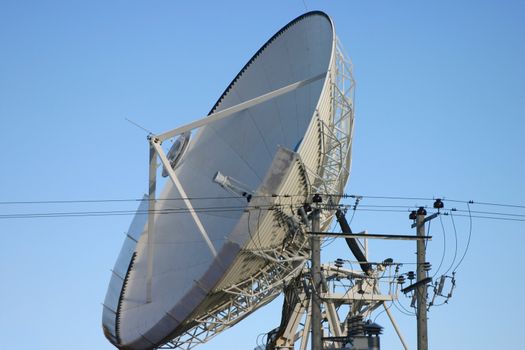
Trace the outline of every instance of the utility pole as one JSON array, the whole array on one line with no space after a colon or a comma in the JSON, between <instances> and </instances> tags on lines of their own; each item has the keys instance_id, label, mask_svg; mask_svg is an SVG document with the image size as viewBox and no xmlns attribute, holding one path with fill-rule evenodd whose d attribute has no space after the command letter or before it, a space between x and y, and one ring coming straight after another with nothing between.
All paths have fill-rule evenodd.
<instances>
[{"instance_id":1,"label":"utility pole","mask_svg":"<svg viewBox=\"0 0 525 350\"><path fill-rule=\"evenodd\" d=\"M311 247L311 275L313 287L312 294L311 313L312 324L311 322L312 338L311 350L322 350L323 340L322 342L323 333L322 324L321 301L320 297L322 280L321 279L321 236L317 235L312 235L310 239ZM312 214L312 232L320 232L320 209L318 204L322 202L322 198L316 194L313 198L314 207Z\"/></svg>"},{"instance_id":2,"label":"utility pole","mask_svg":"<svg viewBox=\"0 0 525 350\"><path fill-rule=\"evenodd\" d=\"M427 283L421 283L416 290L417 296L417 350L428 350L427 312ZM427 277L425 269L426 257L426 240L417 240L417 282L421 282ZM425 235L425 217L427 213L423 207L420 207L417 212L416 220L417 236L424 237Z\"/></svg>"}]
</instances>

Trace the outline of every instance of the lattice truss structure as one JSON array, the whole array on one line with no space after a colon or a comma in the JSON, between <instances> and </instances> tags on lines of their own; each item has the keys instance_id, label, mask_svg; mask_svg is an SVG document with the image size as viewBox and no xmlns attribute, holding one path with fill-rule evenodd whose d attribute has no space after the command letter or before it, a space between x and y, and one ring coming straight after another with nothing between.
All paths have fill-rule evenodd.
<instances>
[{"instance_id":1,"label":"lattice truss structure","mask_svg":"<svg viewBox=\"0 0 525 350\"><path fill-rule=\"evenodd\" d=\"M398 268L398 264L376 264L369 274L345 267L340 262L339 265L327 264L322 265L322 286L320 291L314 289L309 270L305 268L304 273L286 287L281 323L278 327L267 333L266 341L259 345L258 349L285 350L307 350L311 325L311 297L313 293L318 293L322 301L323 337L323 348L329 349L345 347L352 339L351 335L353 330L349 328L352 319L369 319L373 312L382 306L394 326L404 348L408 348L389 309L389 305L398 298L399 286L396 281Z\"/></svg>"},{"instance_id":2,"label":"lattice truss structure","mask_svg":"<svg viewBox=\"0 0 525 350\"><path fill-rule=\"evenodd\" d=\"M275 219L279 225L287 229L289 239L285 240L281 246L268 249L254 249L249 252L255 257L264 259L269 262L255 275L224 290L230 297L226 302L194 319L194 325L181 335L163 345L158 349L191 349L198 345L206 342L224 330L234 325L256 309L270 302L283 291L284 286L291 280L300 275L309 257L309 247L304 225L300 224L291 212L279 211L279 207L275 207ZM316 114L320 143L320 166L317 170L306 169L311 180L311 193L333 194L338 195L342 193L349 174L351 149L354 119L354 93L355 83L352 73L352 63L345 55L337 38L334 71L329 72L330 106L329 113L321 116L318 110ZM334 211L328 210L322 214L321 227L326 227L332 219ZM165 139L187 130L181 129L166 134ZM329 194L326 198L331 201ZM158 153L162 151L157 147Z\"/></svg>"},{"instance_id":3,"label":"lattice truss structure","mask_svg":"<svg viewBox=\"0 0 525 350\"><path fill-rule=\"evenodd\" d=\"M334 71L330 75L330 111L328 119L324 118L317 112L316 116L319 124L320 148L322 163L319 171L313 171L309 168L309 175L313 178L312 185L312 193L318 193L326 195L343 193L346 182L350 173L351 163L351 155L354 121L355 81L353 75L353 66L351 61L345 53L341 43L336 38ZM332 219L334 211L327 211L322 214L321 221L321 227L325 227ZM328 199L330 203L330 195Z\"/></svg>"},{"instance_id":4,"label":"lattice truss structure","mask_svg":"<svg viewBox=\"0 0 525 350\"><path fill-rule=\"evenodd\" d=\"M237 323L256 309L270 302L281 292L284 285L298 275L303 270L305 261L309 258L309 252L308 239L304 232L304 228L287 213L277 207L273 209L275 219L279 226L285 227L289 232L281 247L276 247L272 249L258 249L247 252L255 257L265 259L269 263L256 274L238 284L233 285L222 291L229 294L230 298L222 304L195 319L195 326L161 347L159 349L190 349L207 341L221 332Z\"/></svg>"},{"instance_id":5,"label":"lattice truss structure","mask_svg":"<svg viewBox=\"0 0 525 350\"><path fill-rule=\"evenodd\" d=\"M335 74L331 76L333 80L331 86L332 111L330 120L327 123L322 120L322 152L324 160L323 165L323 171L319 187L313 190L318 193L335 194L344 193L344 187L349 174L351 158L351 150L354 120L354 98L355 82L352 72L352 63L345 55L339 41L337 41L335 59Z\"/></svg>"}]
</instances>

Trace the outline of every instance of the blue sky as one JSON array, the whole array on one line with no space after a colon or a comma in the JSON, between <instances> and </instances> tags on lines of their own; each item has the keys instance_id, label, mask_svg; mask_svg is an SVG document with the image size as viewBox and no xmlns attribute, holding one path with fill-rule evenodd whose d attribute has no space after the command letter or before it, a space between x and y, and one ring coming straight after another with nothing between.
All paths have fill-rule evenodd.
<instances>
[{"instance_id":1,"label":"blue sky","mask_svg":"<svg viewBox=\"0 0 525 350\"><path fill-rule=\"evenodd\" d=\"M117 198L139 198L147 190L147 145L144 132L124 120L128 117L156 133L204 116L234 76L262 44L281 27L306 10L303 1L45 1L0 0L0 177L0 201L26 201ZM356 80L356 120L352 173L346 192L372 196L444 197L463 200L524 204L525 94L525 1L319 1L305 0L309 10L322 9L333 18L339 38L354 62ZM7 349L112 349L101 332L101 307L110 274L131 217L125 216L0 220L0 276L0 344ZM458 272L457 290L448 305L429 310L430 344L433 349L520 347L524 308L518 298L525 285L521 276L524 222L474 219L470 249ZM274 302L199 349L253 349L258 335L279 325L280 305ZM355 230L383 233L411 233L407 213L357 212L352 223ZM62 211L134 209L134 203L92 204L1 205L1 214ZM390 256L398 261L412 261L415 248L411 243L373 242L370 256L378 261ZM429 258L436 267L443 254L443 233L437 220L430 229L436 238L429 245ZM410 344L415 348L415 319L393 310ZM442 217L447 241L444 265L450 264L454 252L453 228L449 217ZM382 342L385 349L401 348L384 314L376 320L386 327ZM463 253L469 229L468 218L457 218L459 252ZM325 260L350 257L344 245L334 243L325 250ZM473 205L472 210L525 214L525 209ZM367 204L431 205L419 199L390 204L385 200L368 200ZM447 206L466 211L466 204L445 202Z\"/></svg>"}]
</instances>

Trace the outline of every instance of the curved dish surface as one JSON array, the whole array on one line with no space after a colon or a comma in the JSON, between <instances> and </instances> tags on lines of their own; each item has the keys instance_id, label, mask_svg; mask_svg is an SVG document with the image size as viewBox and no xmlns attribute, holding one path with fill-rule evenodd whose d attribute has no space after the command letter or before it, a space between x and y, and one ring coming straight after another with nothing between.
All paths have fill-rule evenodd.
<instances>
[{"instance_id":1,"label":"curved dish surface","mask_svg":"<svg viewBox=\"0 0 525 350\"><path fill-rule=\"evenodd\" d=\"M219 305L223 300L222 289L251 277L260 266L256 263L250 267L241 257L243 251L254 245L263 248L282 243L283 232L265 232L256 227L258 237L256 242L250 229L254 221L271 220L272 212L263 208L275 204L275 199L263 199L285 188L284 184L292 180L291 163L281 169L280 177L273 188L269 179L279 157L296 152L303 165L314 171L320 171L321 162L318 150L320 142L316 115L330 99L328 85L334 59L335 37L333 25L329 17L321 12L311 12L297 18L281 29L253 56L228 87L211 110L211 114L299 81L325 73L324 78L200 128L190 142L175 171L213 246L213 251L200 234L195 222L181 200L174 200L183 196L169 180L157 199L153 240L154 252L151 302L146 302L147 242L145 215L138 215L133 223L116 264L106 298L103 316L103 327L107 338L120 349L147 349L160 346L191 327L199 313ZM218 172L240 183L262 199L249 202L243 197L235 196L212 180ZM303 201L307 193L302 189L293 194ZM258 213L246 214L254 208L254 202L260 205ZM286 153L282 149L294 151Z\"/></svg>"}]
</instances>

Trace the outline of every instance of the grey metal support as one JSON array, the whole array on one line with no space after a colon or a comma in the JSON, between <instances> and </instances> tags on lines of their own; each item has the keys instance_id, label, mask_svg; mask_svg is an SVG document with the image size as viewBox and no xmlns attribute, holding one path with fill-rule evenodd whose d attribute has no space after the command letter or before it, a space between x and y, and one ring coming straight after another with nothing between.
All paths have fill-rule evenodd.
<instances>
[{"instance_id":1,"label":"grey metal support","mask_svg":"<svg viewBox=\"0 0 525 350\"><path fill-rule=\"evenodd\" d=\"M311 325L311 305L309 305L307 314L304 322L304 326L301 338L301 342L299 350L306 350L308 345L308 341L309 337L308 336L308 332L310 331Z\"/></svg>"},{"instance_id":2,"label":"grey metal support","mask_svg":"<svg viewBox=\"0 0 525 350\"><path fill-rule=\"evenodd\" d=\"M395 331L399 338L401 342L404 349L405 350L409 350L408 346L404 338L398 325L389 308L386 304L386 302L383 302L383 306L395 330Z\"/></svg>"},{"instance_id":3,"label":"grey metal support","mask_svg":"<svg viewBox=\"0 0 525 350\"><path fill-rule=\"evenodd\" d=\"M312 322L311 326L312 332L312 339L311 350L322 350L322 339L323 335L321 305L321 290L322 286L321 267L321 249L320 245L321 240L320 236L312 235L310 239L311 241L311 272L313 288L312 295ZM312 230L317 233L320 229L320 210L317 205L316 206L312 214Z\"/></svg>"},{"instance_id":4,"label":"grey metal support","mask_svg":"<svg viewBox=\"0 0 525 350\"><path fill-rule=\"evenodd\" d=\"M149 201L148 212L147 235L147 267L146 290L146 302L149 303L152 301L152 282L153 266L154 244L153 240L154 230L155 211L156 189L157 159L157 153L150 139L149 156L149 190L148 197Z\"/></svg>"},{"instance_id":5,"label":"grey metal support","mask_svg":"<svg viewBox=\"0 0 525 350\"><path fill-rule=\"evenodd\" d=\"M417 287L417 338L418 350L428 350L427 309L427 283L423 283ZM427 278L425 268L424 270L426 259L426 250L425 241L421 240L417 240L417 282L422 281ZM425 235L425 215L427 214L425 209L421 207L417 212L416 222L417 230L417 236L424 237Z\"/></svg>"},{"instance_id":6,"label":"grey metal support","mask_svg":"<svg viewBox=\"0 0 525 350\"><path fill-rule=\"evenodd\" d=\"M215 258L218 254L201 221L190 200L176 174L174 170L171 166L167 157L160 145L160 142L155 142L159 140L157 139L150 144L153 146L161 161L167 171L170 178L180 194L182 199L185 204L197 227L202 237L208 246L210 250Z\"/></svg>"}]
</instances>

